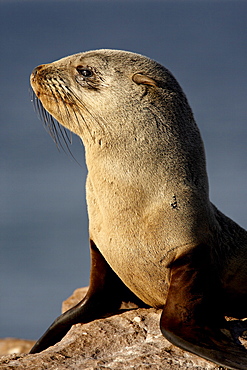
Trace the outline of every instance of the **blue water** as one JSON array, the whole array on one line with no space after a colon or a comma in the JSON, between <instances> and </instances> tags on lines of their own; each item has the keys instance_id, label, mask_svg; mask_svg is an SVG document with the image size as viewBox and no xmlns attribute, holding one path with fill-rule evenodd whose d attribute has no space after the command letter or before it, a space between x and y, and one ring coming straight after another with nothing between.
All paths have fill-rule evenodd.
<instances>
[{"instance_id":1,"label":"blue water","mask_svg":"<svg viewBox=\"0 0 247 370\"><path fill-rule=\"evenodd\" d=\"M6 0L0 3L1 72L1 112L0 159L1 163L0 192L0 337L12 336L34 339L40 335L60 312L62 300L68 297L74 289L88 284L90 264L88 246L87 219L84 188L86 175L84 160L84 149L75 137L72 149L83 168L64 154L59 152L45 131L33 110L29 94L29 75L35 66L78 52L98 48L112 48L129 50L141 53L157 60L170 69L177 78L187 95L204 139L207 157L211 199L221 210L243 226L247 228L247 217L245 206L247 195L247 107L246 43L247 29L246 17L247 1L83 1L46 1L24 2Z\"/></svg>"}]
</instances>

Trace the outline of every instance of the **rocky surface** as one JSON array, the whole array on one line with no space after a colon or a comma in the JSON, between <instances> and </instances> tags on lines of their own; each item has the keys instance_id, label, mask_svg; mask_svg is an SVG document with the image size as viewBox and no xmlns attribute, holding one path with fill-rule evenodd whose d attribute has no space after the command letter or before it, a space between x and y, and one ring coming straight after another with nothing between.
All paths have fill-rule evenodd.
<instances>
[{"instance_id":1,"label":"rocky surface","mask_svg":"<svg viewBox=\"0 0 247 370\"><path fill-rule=\"evenodd\" d=\"M183 351L169 343L161 334L159 327L159 321L161 310L149 309L132 309L118 314L108 318L98 320L84 325L80 324L74 325L61 342L39 354L32 355L22 354L13 354L0 357L0 369L16 370L29 369L40 369L63 370L67 369L100 370L106 369L113 370L127 369L142 370L146 369L159 370L195 369L200 370L220 369L217 365L207 361L187 352ZM64 302L63 307L64 311L79 301L85 293L85 288L76 290L74 295ZM30 346L31 342L26 344ZM24 352L26 348L22 347Z\"/></svg>"},{"instance_id":2,"label":"rocky surface","mask_svg":"<svg viewBox=\"0 0 247 370\"><path fill-rule=\"evenodd\" d=\"M25 340L14 338L7 338L3 339L0 339L0 356L5 355L16 353L16 354L27 353L29 352L33 345L34 345L35 341L29 340Z\"/></svg>"}]
</instances>

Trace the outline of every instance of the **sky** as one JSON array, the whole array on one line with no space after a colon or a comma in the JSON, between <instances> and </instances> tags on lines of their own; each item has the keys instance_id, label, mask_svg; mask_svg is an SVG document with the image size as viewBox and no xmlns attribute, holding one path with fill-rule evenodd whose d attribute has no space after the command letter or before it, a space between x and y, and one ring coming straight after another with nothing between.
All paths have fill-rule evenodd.
<instances>
[{"instance_id":1,"label":"sky","mask_svg":"<svg viewBox=\"0 0 247 370\"><path fill-rule=\"evenodd\" d=\"M202 135L206 151L211 200L218 208L246 229L247 223L245 200L247 196L247 134L246 115L247 77L246 71L247 1L229 1L155 1L117 1L92 0L88 1L20 1L1 1L0 2L1 104L0 164L1 168L0 191L0 337L19 337L36 340L60 313L62 303L77 287L88 285L90 264L88 242L88 226L85 197L86 166L84 160L84 148L74 135L71 149L80 166L69 156L58 150L45 130L34 111L31 101L29 78L32 69L40 64L48 63L74 53L101 48L123 49L146 55L158 61L172 71L186 93Z\"/></svg>"}]
</instances>

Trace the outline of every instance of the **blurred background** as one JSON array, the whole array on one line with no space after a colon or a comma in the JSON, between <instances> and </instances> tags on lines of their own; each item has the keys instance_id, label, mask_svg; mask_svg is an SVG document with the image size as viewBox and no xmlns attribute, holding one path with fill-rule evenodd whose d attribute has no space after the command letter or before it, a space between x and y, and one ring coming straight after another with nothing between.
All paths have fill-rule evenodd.
<instances>
[{"instance_id":1,"label":"blurred background","mask_svg":"<svg viewBox=\"0 0 247 370\"><path fill-rule=\"evenodd\" d=\"M73 53L100 48L124 49L146 55L160 62L172 71L186 93L193 110L205 144L211 199L222 211L246 228L247 224L246 200L247 196L247 103L247 76L246 72L247 50L247 1L229 1L183 0L161 1L117 1L92 0L88 1L23 1L1 0L0 5L1 100L0 163L1 167L0 186L0 337L19 337L36 340L61 311L61 303L77 288L88 284L90 263L89 258L86 205L84 188L86 175L83 147L75 136L71 150L81 166L63 152L59 152L34 112L30 98L29 76L34 66L50 62Z\"/></svg>"}]
</instances>

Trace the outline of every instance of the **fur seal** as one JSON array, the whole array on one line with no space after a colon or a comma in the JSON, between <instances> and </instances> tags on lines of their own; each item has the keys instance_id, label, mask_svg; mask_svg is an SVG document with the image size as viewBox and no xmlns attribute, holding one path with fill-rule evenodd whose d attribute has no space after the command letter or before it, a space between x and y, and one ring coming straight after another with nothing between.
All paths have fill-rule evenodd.
<instances>
[{"instance_id":1,"label":"fur seal","mask_svg":"<svg viewBox=\"0 0 247 370\"><path fill-rule=\"evenodd\" d=\"M247 352L239 343L235 343L224 331L226 325L225 316L244 318L247 313L247 232L220 212L209 200L204 150L201 137L185 95L173 75L162 65L144 56L129 52L113 50L97 50L76 54L35 68L31 76L31 85L43 108L63 126L78 135L84 142L88 172L86 184L91 254L90 286L87 295L80 303L57 318L32 349L31 353L39 352L59 341L75 323L85 323L117 311L123 301L132 301L141 305L163 308L160 324L163 335L172 343L188 351L232 369L247 369ZM57 132L51 122L50 129L55 137ZM48 113L42 113L47 123Z\"/></svg>"}]
</instances>

